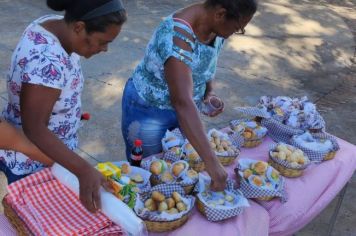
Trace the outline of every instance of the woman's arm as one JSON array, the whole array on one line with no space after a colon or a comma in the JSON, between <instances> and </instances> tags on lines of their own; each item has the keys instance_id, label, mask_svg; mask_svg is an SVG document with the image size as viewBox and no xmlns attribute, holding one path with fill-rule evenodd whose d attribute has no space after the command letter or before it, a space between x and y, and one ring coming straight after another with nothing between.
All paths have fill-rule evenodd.
<instances>
[{"instance_id":1,"label":"woman's arm","mask_svg":"<svg viewBox=\"0 0 356 236\"><path fill-rule=\"evenodd\" d=\"M216 191L222 191L226 186L227 175L224 169L216 157L210 146L209 142L206 135L195 104L193 100L193 84L191 72L187 65L175 58L171 57L166 62L164 66L166 80L168 84L172 106L175 108L178 118L180 126L190 143L191 143L205 163L206 169L212 180L212 189Z\"/></svg>"},{"instance_id":2,"label":"woman's arm","mask_svg":"<svg viewBox=\"0 0 356 236\"><path fill-rule=\"evenodd\" d=\"M54 161L60 164L72 172L78 177L80 185L80 200L87 209L93 212L100 208L100 202L99 191L100 185L105 185L106 183L102 175L87 162L71 150L56 137L47 127L53 107L60 95L61 90L38 85L28 84L23 83L22 86L20 98L21 116L24 133L40 150Z\"/></svg>"},{"instance_id":3,"label":"woman's arm","mask_svg":"<svg viewBox=\"0 0 356 236\"><path fill-rule=\"evenodd\" d=\"M206 84L206 88L204 96L204 100L206 100L208 96L211 96L216 94L213 91L213 86L214 88L213 84L213 82L214 84L213 79L209 80Z\"/></svg>"},{"instance_id":4,"label":"woman's arm","mask_svg":"<svg viewBox=\"0 0 356 236\"><path fill-rule=\"evenodd\" d=\"M0 119L0 149L11 150L17 151L22 153L29 157L29 158L33 160L38 161L48 166L52 165L54 161L49 158L43 153L31 142L28 139L21 130L14 127L5 121Z\"/></svg>"}]
</instances>

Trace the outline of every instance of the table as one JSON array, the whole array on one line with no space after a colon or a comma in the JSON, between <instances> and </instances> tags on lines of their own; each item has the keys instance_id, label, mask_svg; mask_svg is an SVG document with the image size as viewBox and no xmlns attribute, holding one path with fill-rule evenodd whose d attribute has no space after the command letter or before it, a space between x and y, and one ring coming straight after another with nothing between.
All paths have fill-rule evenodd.
<instances>
[{"instance_id":1,"label":"table","mask_svg":"<svg viewBox=\"0 0 356 236\"><path fill-rule=\"evenodd\" d=\"M244 213L236 218L225 222L217 223L211 223L206 220L198 213L194 212L188 223L182 227L168 234L149 234L153 235L222 235L260 236L258 235L282 236L291 235L301 229L306 225L324 209L336 196L346 184L353 174L356 168L356 146L338 138L340 149L334 159L318 164L313 164L307 168L302 176L298 178L286 178L286 187L289 197L288 201L283 204L278 198L268 202L258 202L258 204L250 200L251 207L245 209ZM268 136L261 145L255 148L249 149L243 148L239 158L247 158L267 161L269 148L274 143ZM231 165L227 170L230 178L236 178ZM260 209L261 206L267 212L269 220L266 222L265 212Z\"/></svg>"},{"instance_id":2,"label":"table","mask_svg":"<svg viewBox=\"0 0 356 236\"><path fill-rule=\"evenodd\" d=\"M249 236L281 236L290 235L296 232L302 228L307 224L325 208L345 185L353 174L356 168L356 146L338 138L340 149L334 159L318 164L313 164L306 169L303 176L295 179L286 178L286 189L289 195L288 201L283 204L277 199L267 202L256 202L249 200L251 206L245 209L240 216L217 223L213 223L208 221L195 209L185 225L178 229L171 232L162 234L152 233L148 234L154 236L165 235L176 236L180 235L193 236L203 235L226 236L234 235ZM267 137L261 145L256 148L248 149L243 149L239 157L268 161L268 151L273 141ZM15 236L14 232L1 214L0 217L0 235ZM236 178L233 171L234 165L227 167L228 174L230 178Z\"/></svg>"}]
</instances>

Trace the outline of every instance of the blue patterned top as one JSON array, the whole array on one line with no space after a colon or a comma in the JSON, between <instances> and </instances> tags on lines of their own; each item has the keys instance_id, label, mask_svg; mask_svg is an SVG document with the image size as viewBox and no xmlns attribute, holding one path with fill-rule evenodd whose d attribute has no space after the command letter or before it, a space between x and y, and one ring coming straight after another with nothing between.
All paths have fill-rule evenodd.
<instances>
[{"instance_id":1,"label":"blue patterned top","mask_svg":"<svg viewBox=\"0 0 356 236\"><path fill-rule=\"evenodd\" d=\"M191 69L193 81L193 99L199 108L206 89L206 83L214 77L216 71L217 59L224 42L224 38L216 37L214 43L210 46L199 42L196 36L189 26L174 19L171 15L164 20L158 27L152 37L146 49L145 56L135 70L132 76L135 87L141 98L151 105L163 109L172 109L167 82L164 77L164 64L171 56L183 62ZM193 50L189 51L185 50L174 44L174 39L182 40Z\"/></svg>"}]
</instances>

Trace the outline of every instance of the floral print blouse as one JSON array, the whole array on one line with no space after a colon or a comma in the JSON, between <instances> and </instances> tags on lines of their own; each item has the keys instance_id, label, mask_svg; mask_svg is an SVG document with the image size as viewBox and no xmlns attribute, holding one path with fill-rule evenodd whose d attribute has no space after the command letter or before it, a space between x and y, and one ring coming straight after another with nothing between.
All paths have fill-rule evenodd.
<instances>
[{"instance_id":1,"label":"floral print blouse","mask_svg":"<svg viewBox=\"0 0 356 236\"><path fill-rule=\"evenodd\" d=\"M164 64L171 56L185 63L191 70L193 81L193 99L199 108L205 92L207 82L213 78L216 70L217 59L224 42L224 38L216 37L213 45L207 45L200 43L192 30L188 25L171 15L164 20L158 27L152 37L148 45L143 59L135 70L132 76L135 87L140 97L146 101L150 105L163 109L172 109L167 83L164 77ZM184 41L192 50L187 51L174 44L174 39L178 39Z\"/></svg>"},{"instance_id":2,"label":"floral print blouse","mask_svg":"<svg viewBox=\"0 0 356 236\"><path fill-rule=\"evenodd\" d=\"M82 73L80 62L80 57L74 53L68 55L61 45L57 37L42 27L40 23L53 19L60 19L64 17L53 15L49 15L36 20L27 27L22 36L12 56L11 63L7 79L8 103L3 112L3 115L6 120L18 127L21 127L20 103L20 97L21 87L23 83L34 84L61 90L61 94L55 104L49 121L48 128L73 151L77 146L77 131L80 126L81 106L81 96L84 79ZM5 162L13 173L19 175L31 173L42 167L41 164L31 160L21 153L9 151L0 150L0 159Z\"/></svg>"}]
</instances>

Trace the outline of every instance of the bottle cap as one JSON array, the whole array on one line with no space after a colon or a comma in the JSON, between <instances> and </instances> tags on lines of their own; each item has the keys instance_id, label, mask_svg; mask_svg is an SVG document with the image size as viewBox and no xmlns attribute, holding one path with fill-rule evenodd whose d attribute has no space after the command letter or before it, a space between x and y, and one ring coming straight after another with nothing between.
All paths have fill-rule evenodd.
<instances>
[{"instance_id":1,"label":"bottle cap","mask_svg":"<svg viewBox=\"0 0 356 236\"><path fill-rule=\"evenodd\" d=\"M142 140L138 139L136 139L134 143L135 146L142 146Z\"/></svg>"},{"instance_id":2,"label":"bottle cap","mask_svg":"<svg viewBox=\"0 0 356 236\"><path fill-rule=\"evenodd\" d=\"M82 114L81 115L81 120L86 120L86 121L90 120L91 116L90 117L90 113L84 113Z\"/></svg>"}]
</instances>

